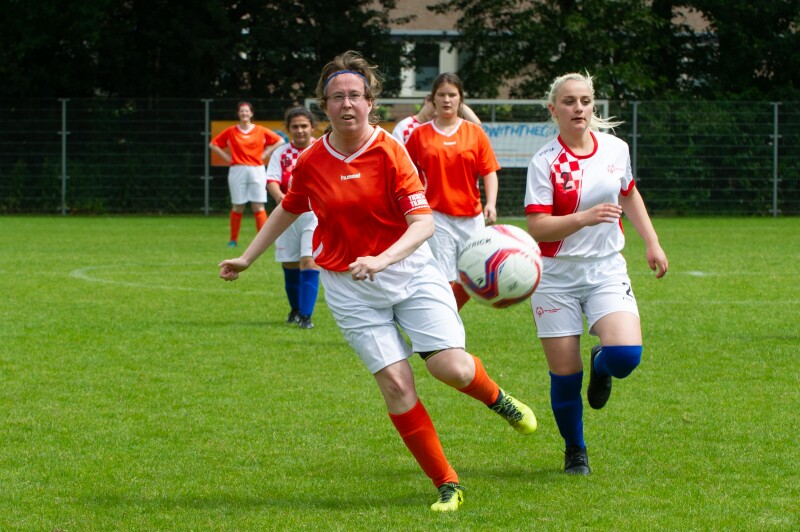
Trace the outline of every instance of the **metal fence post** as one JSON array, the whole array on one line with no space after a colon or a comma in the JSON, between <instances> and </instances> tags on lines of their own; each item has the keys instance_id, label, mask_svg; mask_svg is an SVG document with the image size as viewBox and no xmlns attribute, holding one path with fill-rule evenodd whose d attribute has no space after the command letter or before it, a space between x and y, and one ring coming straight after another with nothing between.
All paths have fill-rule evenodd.
<instances>
[{"instance_id":1,"label":"metal fence post","mask_svg":"<svg viewBox=\"0 0 800 532\"><path fill-rule=\"evenodd\" d=\"M780 102L772 102L773 110L773 134L771 135L773 147L773 217L778 217L778 183L779 179L778 174L778 166L779 160L778 156L779 148L779 110Z\"/></svg>"},{"instance_id":2,"label":"metal fence post","mask_svg":"<svg viewBox=\"0 0 800 532\"><path fill-rule=\"evenodd\" d=\"M214 100L210 99L203 99L205 111L204 130L202 133L204 137L204 184L204 214L208 217L210 210L210 182L211 178L210 173L210 153L208 148L210 141L210 103Z\"/></svg>"},{"instance_id":3,"label":"metal fence post","mask_svg":"<svg viewBox=\"0 0 800 532\"><path fill-rule=\"evenodd\" d=\"M61 136L61 180L62 184L61 189L61 214L66 216L66 210L67 174L67 135L70 133L67 130L67 103L70 99L59 99L62 105L62 113L61 130L59 133Z\"/></svg>"}]
</instances>

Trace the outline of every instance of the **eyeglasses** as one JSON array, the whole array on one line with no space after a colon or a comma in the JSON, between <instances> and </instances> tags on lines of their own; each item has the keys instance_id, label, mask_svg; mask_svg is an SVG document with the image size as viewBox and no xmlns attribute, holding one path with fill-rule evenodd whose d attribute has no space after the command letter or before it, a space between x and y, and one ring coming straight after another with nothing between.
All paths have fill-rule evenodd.
<instances>
[{"instance_id":1,"label":"eyeglasses","mask_svg":"<svg viewBox=\"0 0 800 532\"><path fill-rule=\"evenodd\" d=\"M359 93L351 93L346 95L344 94L335 94L329 97L328 96L328 100L333 102L337 104L341 104L347 99L354 105L359 103L365 99L365 94Z\"/></svg>"}]
</instances>

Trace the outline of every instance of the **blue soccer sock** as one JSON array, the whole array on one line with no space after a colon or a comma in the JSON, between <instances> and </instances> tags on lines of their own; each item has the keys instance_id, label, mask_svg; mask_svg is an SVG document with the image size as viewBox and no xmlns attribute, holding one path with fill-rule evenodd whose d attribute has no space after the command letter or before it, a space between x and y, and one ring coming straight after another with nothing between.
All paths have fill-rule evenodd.
<instances>
[{"instance_id":1,"label":"blue soccer sock","mask_svg":"<svg viewBox=\"0 0 800 532\"><path fill-rule=\"evenodd\" d=\"M634 346L603 346L600 352L595 356L594 363L595 372L601 375L610 375L616 378L625 378L640 364L642 351L642 346L636 345Z\"/></svg>"},{"instance_id":2,"label":"blue soccer sock","mask_svg":"<svg viewBox=\"0 0 800 532\"><path fill-rule=\"evenodd\" d=\"M575 445L581 448L585 448L582 417L583 405L581 394L583 371L572 375L562 376L550 373L551 383L550 392L552 408L557 425L567 447Z\"/></svg>"},{"instance_id":3,"label":"blue soccer sock","mask_svg":"<svg viewBox=\"0 0 800 532\"><path fill-rule=\"evenodd\" d=\"M313 314L314 309L318 293L319 281L319 271L314 269L308 269L304 270L300 270L299 277L299 310L301 315L309 317Z\"/></svg>"},{"instance_id":4,"label":"blue soccer sock","mask_svg":"<svg viewBox=\"0 0 800 532\"><path fill-rule=\"evenodd\" d=\"M290 307L293 310L299 310L300 273L300 269L290 269L283 267L285 289Z\"/></svg>"}]
</instances>

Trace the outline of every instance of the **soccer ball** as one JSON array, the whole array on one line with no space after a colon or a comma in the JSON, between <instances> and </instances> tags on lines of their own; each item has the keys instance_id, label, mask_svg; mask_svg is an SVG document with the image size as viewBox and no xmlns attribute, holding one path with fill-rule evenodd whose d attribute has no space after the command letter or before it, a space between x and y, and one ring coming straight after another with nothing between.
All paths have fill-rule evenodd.
<instances>
[{"instance_id":1,"label":"soccer ball","mask_svg":"<svg viewBox=\"0 0 800 532\"><path fill-rule=\"evenodd\" d=\"M458 259L458 268L460 281L468 293L478 302L498 308L504 308L528 299L537 287L541 277L542 267L541 252L537 243L527 232L515 226L501 224L486 227L468 241Z\"/></svg>"}]
</instances>

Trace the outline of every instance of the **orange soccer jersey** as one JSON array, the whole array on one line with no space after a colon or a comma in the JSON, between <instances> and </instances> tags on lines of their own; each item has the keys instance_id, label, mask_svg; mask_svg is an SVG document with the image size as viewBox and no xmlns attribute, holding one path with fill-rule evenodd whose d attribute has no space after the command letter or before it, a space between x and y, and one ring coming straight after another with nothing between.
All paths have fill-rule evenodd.
<instances>
[{"instance_id":1,"label":"orange soccer jersey","mask_svg":"<svg viewBox=\"0 0 800 532\"><path fill-rule=\"evenodd\" d=\"M456 128L447 134L436 128L432 121L415 128L405 145L425 184L425 193L431 208L439 212L453 216L476 216L482 212L478 178L501 169L487 135L480 126L460 119Z\"/></svg>"},{"instance_id":2,"label":"orange soccer jersey","mask_svg":"<svg viewBox=\"0 0 800 532\"><path fill-rule=\"evenodd\" d=\"M279 141L281 137L269 129L262 126L256 125L247 133L243 132L237 124L225 129L213 139L212 143L221 148L229 147L232 160L230 165L260 166L265 163L262 158L265 148Z\"/></svg>"},{"instance_id":3,"label":"orange soccer jersey","mask_svg":"<svg viewBox=\"0 0 800 532\"><path fill-rule=\"evenodd\" d=\"M319 224L314 234L314 246L315 260L320 267L333 271L347 271L350 264L358 257L378 255L399 239L408 227L405 214L431 214L423 192L423 186L402 144L383 129L376 127L372 136L358 151L348 156L339 153L329 144L327 135L304 151L300 156L293 172L292 185L281 204L286 211L297 214L311 210L316 214Z\"/></svg>"}]
</instances>

